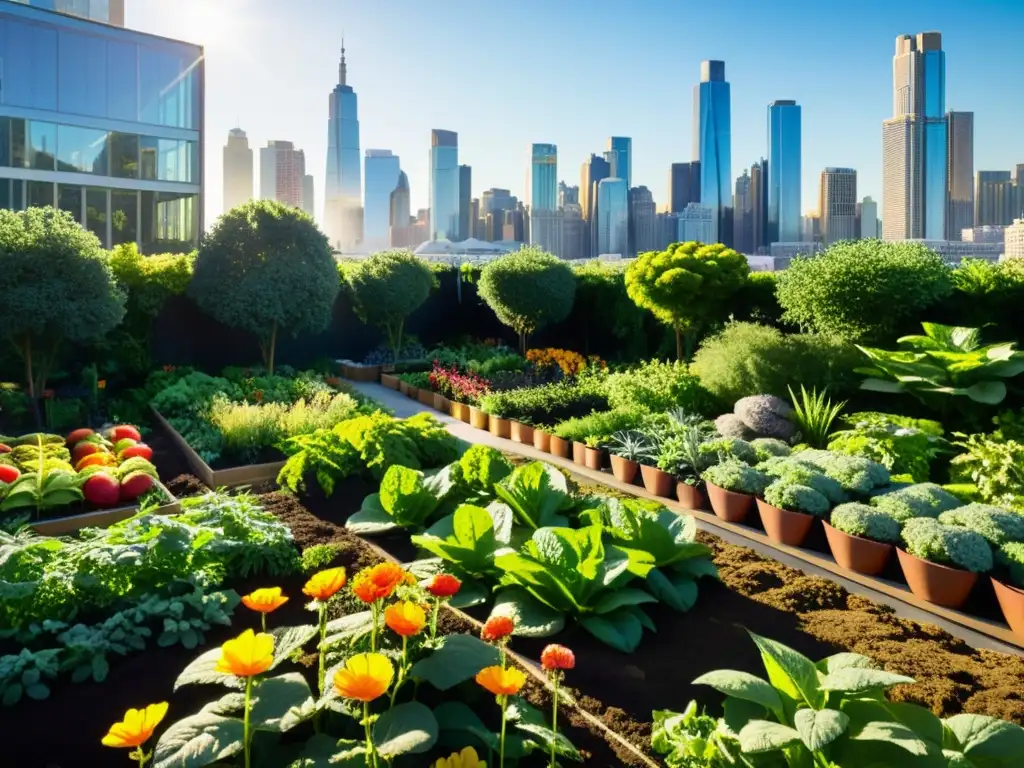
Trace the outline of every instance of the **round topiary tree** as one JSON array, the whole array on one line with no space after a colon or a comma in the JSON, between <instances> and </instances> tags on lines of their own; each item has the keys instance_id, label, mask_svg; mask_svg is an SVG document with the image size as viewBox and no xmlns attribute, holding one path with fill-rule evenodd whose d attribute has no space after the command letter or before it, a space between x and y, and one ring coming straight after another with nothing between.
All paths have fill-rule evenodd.
<instances>
[{"instance_id":1,"label":"round topiary tree","mask_svg":"<svg viewBox=\"0 0 1024 768\"><path fill-rule=\"evenodd\" d=\"M277 337L282 333L319 332L329 324L340 283L337 265L327 239L310 217L298 209L273 201L250 201L224 214L204 238L196 259L189 294L203 310L224 324L250 332L257 336L267 371L273 373Z\"/></svg>"},{"instance_id":2,"label":"round topiary tree","mask_svg":"<svg viewBox=\"0 0 1024 768\"><path fill-rule=\"evenodd\" d=\"M705 324L721 317L730 297L743 287L749 275L749 268L745 257L721 244L707 245L694 241L672 244L665 251L642 253L626 270L627 293L637 305L650 311L662 322L674 328L677 358L683 359L683 332L695 331Z\"/></svg>"},{"instance_id":3,"label":"round topiary tree","mask_svg":"<svg viewBox=\"0 0 1024 768\"><path fill-rule=\"evenodd\" d=\"M572 309L576 288L576 281L569 264L536 247L524 247L517 251L490 262L482 270L477 291L502 323L512 328L519 335L521 352L525 354L527 336L545 326L565 319Z\"/></svg>"},{"instance_id":4,"label":"round topiary tree","mask_svg":"<svg viewBox=\"0 0 1024 768\"><path fill-rule=\"evenodd\" d=\"M955 287L952 272L938 254L920 243L860 240L835 243L817 257L794 259L790 267L779 274L777 280L777 295L779 303L784 310L783 320L798 325L802 328L851 342L885 343L901 331L904 324L921 319L922 312L950 295Z\"/></svg>"},{"instance_id":5,"label":"round topiary tree","mask_svg":"<svg viewBox=\"0 0 1024 768\"><path fill-rule=\"evenodd\" d=\"M425 302L436 282L429 265L408 250L389 250L378 253L359 263L347 272L346 278L352 293L354 310L362 322L378 326L385 332L396 363L399 358L405 319Z\"/></svg>"},{"instance_id":6,"label":"round topiary tree","mask_svg":"<svg viewBox=\"0 0 1024 768\"><path fill-rule=\"evenodd\" d=\"M46 207L16 212L0 208L0 327L24 359L26 384L29 397L35 402L37 395L45 388L47 376L56 362L59 346L65 340L80 344L96 341L118 325L125 313L125 294L115 279L108 257L96 236L81 227L69 213Z\"/></svg>"}]
</instances>

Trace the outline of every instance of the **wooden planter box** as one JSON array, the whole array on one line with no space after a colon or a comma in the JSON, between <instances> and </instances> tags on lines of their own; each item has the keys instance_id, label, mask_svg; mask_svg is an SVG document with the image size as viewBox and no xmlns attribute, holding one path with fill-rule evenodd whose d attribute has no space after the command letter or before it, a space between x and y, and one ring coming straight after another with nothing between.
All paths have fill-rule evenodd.
<instances>
[{"instance_id":1,"label":"wooden planter box","mask_svg":"<svg viewBox=\"0 0 1024 768\"><path fill-rule=\"evenodd\" d=\"M399 389L399 381L397 375L382 372L380 376L380 383L384 386L395 391Z\"/></svg>"},{"instance_id":2,"label":"wooden planter box","mask_svg":"<svg viewBox=\"0 0 1024 768\"><path fill-rule=\"evenodd\" d=\"M339 361L342 376L347 379L354 381L365 382L377 382L381 374L381 365L364 365L345 360L346 361Z\"/></svg>"},{"instance_id":3,"label":"wooden planter box","mask_svg":"<svg viewBox=\"0 0 1024 768\"><path fill-rule=\"evenodd\" d=\"M156 420L167 429L173 441L182 450L193 473L206 485L212 489L262 483L267 481L275 482L280 471L285 465L285 460L260 464L214 470L189 446L187 442L156 409L151 408Z\"/></svg>"},{"instance_id":4,"label":"wooden planter box","mask_svg":"<svg viewBox=\"0 0 1024 768\"><path fill-rule=\"evenodd\" d=\"M428 407L433 408L434 406L434 394L432 390L423 388L417 390L418 393L417 398L419 403Z\"/></svg>"},{"instance_id":5,"label":"wooden planter box","mask_svg":"<svg viewBox=\"0 0 1024 768\"><path fill-rule=\"evenodd\" d=\"M137 505L98 510L59 518L48 519L31 525L36 533L49 536L66 535L87 527L97 527L104 528L134 516L139 513L139 506ZM154 510L155 514L164 515L177 514L181 511L180 503L158 479L155 484L169 500Z\"/></svg>"}]
</instances>

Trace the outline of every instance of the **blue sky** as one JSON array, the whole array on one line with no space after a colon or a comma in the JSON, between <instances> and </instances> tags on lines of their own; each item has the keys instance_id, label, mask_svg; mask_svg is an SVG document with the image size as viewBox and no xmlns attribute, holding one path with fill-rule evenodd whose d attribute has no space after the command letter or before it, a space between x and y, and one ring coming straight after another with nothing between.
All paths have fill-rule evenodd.
<instances>
[{"instance_id":1,"label":"blue sky","mask_svg":"<svg viewBox=\"0 0 1024 768\"><path fill-rule=\"evenodd\" d=\"M724 59L731 88L733 177L766 153L766 104L775 99L795 98L803 109L803 210L816 209L819 174L826 165L857 168L859 196L881 197L881 121L892 115L892 52L897 34L934 30L942 31L947 67L947 109L975 111L975 169L1007 169L1024 159L1024 47L1018 43L1024 26L1024 0L859 0L853 3L813 0L519 0L511 4L473 0L127 0L129 27L205 44L207 59L206 154L207 222L222 212L221 148L231 127L245 128L253 148L273 139L290 140L306 152L307 170L315 176L318 218L322 212L328 94L336 82L340 43L344 31L350 83L360 96L361 148L387 148L398 154L411 183L413 209L427 206L429 136L433 127L459 133L460 161L473 167L473 196L490 187L505 187L524 197L530 142L554 142L558 147L559 178L577 185L581 163L613 134L633 137L633 185L648 185L659 205L665 201L669 163L692 160L692 91L702 59Z\"/></svg>"}]
</instances>

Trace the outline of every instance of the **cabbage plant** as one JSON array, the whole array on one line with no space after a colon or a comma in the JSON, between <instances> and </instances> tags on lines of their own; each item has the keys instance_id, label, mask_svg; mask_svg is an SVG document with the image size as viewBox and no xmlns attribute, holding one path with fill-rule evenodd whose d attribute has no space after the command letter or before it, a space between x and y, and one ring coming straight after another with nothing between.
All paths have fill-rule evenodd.
<instances>
[{"instance_id":1,"label":"cabbage plant","mask_svg":"<svg viewBox=\"0 0 1024 768\"><path fill-rule=\"evenodd\" d=\"M402 466L395 465L388 468L382 479L379 492L367 496L363 501L361 509L349 517L345 527L361 535L373 535L385 533L398 528L422 529L440 507L452 488L450 467L427 473Z\"/></svg>"}]
</instances>

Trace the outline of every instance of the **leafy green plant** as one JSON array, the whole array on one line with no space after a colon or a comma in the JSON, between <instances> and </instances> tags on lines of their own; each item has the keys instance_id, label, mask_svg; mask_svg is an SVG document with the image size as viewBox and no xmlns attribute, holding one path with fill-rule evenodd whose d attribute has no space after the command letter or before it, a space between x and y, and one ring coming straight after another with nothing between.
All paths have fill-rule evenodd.
<instances>
[{"instance_id":1,"label":"leafy green plant","mask_svg":"<svg viewBox=\"0 0 1024 768\"><path fill-rule=\"evenodd\" d=\"M576 282L570 267L564 261L535 247L523 247L522 249L489 262L482 270L478 285L478 294L495 313L500 321L514 330L519 336L520 353L525 354L528 335L547 325L563 320L571 312L576 290Z\"/></svg>"},{"instance_id":2,"label":"leafy green plant","mask_svg":"<svg viewBox=\"0 0 1024 768\"><path fill-rule=\"evenodd\" d=\"M476 501L493 498L495 494L494 487L511 474L513 470L512 464L496 449L481 444L477 444L470 447L451 468L451 478L455 487L450 495L466 500Z\"/></svg>"},{"instance_id":3,"label":"leafy green plant","mask_svg":"<svg viewBox=\"0 0 1024 768\"><path fill-rule=\"evenodd\" d=\"M608 401L599 382L586 381L580 382L559 381L555 383L540 386L488 393L479 399L478 406L485 412L529 424L555 424L573 418L586 416L595 411L605 411L608 407Z\"/></svg>"},{"instance_id":4,"label":"leafy green plant","mask_svg":"<svg viewBox=\"0 0 1024 768\"><path fill-rule=\"evenodd\" d=\"M791 462L782 462L767 473L775 477L777 482L808 487L825 497L830 505L839 504L848 501L848 495L839 482L825 474L819 469L795 461Z\"/></svg>"},{"instance_id":5,"label":"leafy green plant","mask_svg":"<svg viewBox=\"0 0 1024 768\"><path fill-rule=\"evenodd\" d=\"M796 453L787 461L805 464L820 471L840 484L844 491L853 494L866 495L875 489L887 486L891 480L888 470L882 465L864 458L844 455L823 450L807 449Z\"/></svg>"},{"instance_id":6,"label":"leafy green plant","mask_svg":"<svg viewBox=\"0 0 1024 768\"><path fill-rule=\"evenodd\" d=\"M51 692L46 681L56 677L59 670L58 655L61 649L49 649L34 651L24 647L18 654L0 657L0 705L11 706L19 702L24 695L36 700L46 699Z\"/></svg>"},{"instance_id":7,"label":"leafy green plant","mask_svg":"<svg viewBox=\"0 0 1024 768\"><path fill-rule=\"evenodd\" d=\"M702 472L702 477L705 482L715 485L729 491L754 495L762 494L769 483L769 478L761 472L740 461L733 459L728 459L706 469Z\"/></svg>"},{"instance_id":8,"label":"leafy green plant","mask_svg":"<svg viewBox=\"0 0 1024 768\"><path fill-rule=\"evenodd\" d=\"M361 321L383 328L396 361L400 360L405 320L425 302L436 283L434 276L426 262L409 251L401 250L389 250L371 255L345 274L353 299L353 308Z\"/></svg>"},{"instance_id":9,"label":"leafy green plant","mask_svg":"<svg viewBox=\"0 0 1024 768\"><path fill-rule=\"evenodd\" d=\"M905 523L902 530L902 536L905 543L907 552L922 559L959 568L976 573L984 573L990 571L993 566L992 550L984 537L974 531L951 525L945 525L933 518L914 518Z\"/></svg>"},{"instance_id":10,"label":"leafy green plant","mask_svg":"<svg viewBox=\"0 0 1024 768\"><path fill-rule=\"evenodd\" d=\"M828 450L849 455L860 456L882 464L894 475L908 475L916 482L924 482L929 479L931 463L949 450L949 443L943 437L943 430L938 422L914 419L892 414L863 412L851 414L842 418L848 429L833 432L829 437Z\"/></svg>"},{"instance_id":11,"label":"leafy green plant","mask_svg":"<svg viewBox=\"0 0 1024 768\"><path fill-rule=\"evenodd\" d=\"M973 434L969 436L957 433L954 445L964 450L951 460L951 478L954 483L970 482L976 486L982 501L1024 511L1024 444L1015 440L997 439L995 435Z\"/></svg>"},{"instance_id":12,"label":"leafy green plant","mask_svg":"<svg viewBox=\"0 0 1024 768\"><path fill-rule=\"evenodd\" d=\"M639 430L621 430L612 434L609 443L609 449L612 454L628 461L642 462L648 460L654 448L653 443Z\"/></svg>"},{"instance_id":13,"label":"leafy green plant","mask_svg":"<svg viewBox=\"0 0 1024 768\"><path fill-rule=\"evenodd\" d=\"M1008 542L1024 542L1024 515L988 505L974 503L942 512L938 517L938 521L944 525L958 526L976 532L985 538L994 548Z\"/></svg>"},{"instance_id":14,"label":"leafy green plant","mask_svg":"<svg viewBox=\"0 0 1024 768\"><path fill-rule=\"evenodd\" d=\"M189 294L204 311L226 325L247 331L257 336L267 372L273 373L278 334L322 331L330 322L333 306L339 290L337 266L328 240L310 217L298 209L270 200L247 202L224 214L204 237L196 259Z\"/></svg>"},{"instance_id":15,"label":"leafy green plant","mask_svg":"<svg viewBox=\"0 0 1024 768\"><path fill-rule=\"evenodd\" d=\"M311 545L302 550L300 561L300 566L303 573L311 574L327 568L332 564L342 551L340 545L329 543Z\"/></svg>"},{"instance_id":16,"label":"leafy green plant","mask_svg":"<svg viewBox=\"0 0 1024 768\"><path fill-rule=\"evenodd\" d=\"M784 479L779 479L768 485L764 490L764 499L767 503L780 509L818 516L826 516L831 506L828 499L814 488Z\"/></svg>"},{"instance_id":17,"label":"leafy green plant","mask_svg":"<svg viewBox=\"0 0 1024 768\"><path fill-rule=\"evenodd\" d=\"M918 517L937 518L942 512L962 506L960 500L955 496L934 483L920 483L890 490L880 489L884 492L871 497L870 504L891 517L900 523Z\"/></svg>"},{"instance_id":18,"label":"leafy green plant","mask_svg":"<svg viewBox=\"0 0 1024 768\"><path fill-rule=\"evenodd\" d=\"M802 442L813 448L825 448L834 423L839 414L846 405L846 400L835 404L827 397L826 390L818 391L812 388L810 392L801 383L799 399L790 386L789 390L790 398L793 405L793 412L790 417L796 424L802 437Z\"/></svg>"},{"instance_id":19,"label":"leafy green plant","mask_svg":"<svg viewBox=\"0 0 1024 768\"><path fill-rule=\"evenodd\" d=\"M846 503L835 507L831 512L830 523L836 529L850 535L890 544L900 543L901 533L900 523L891 516L874 507L860 503Z\"/></svg>"},{"instance_id":20,"label":"leafy green plant","mask_svg":"<svg viewBox=\"0 0 1024 768\"><path fill-rule=\"evenodd\" d=\"M719 720L698 710L697 701L691 701L682 713L667 711L654 711L651 744L653 750L663 756L667 768L726 768L735 764L730 754L739 751L738 744L729 747L730 737L724 729L719 730Z\"/></svg>"},{"instance_id":21,"label":"leafy green plant","mask_svg":"<svg viewBox=\"0 0 1024 768\"><path fill-rule=\"evenodd\" d=\"M518 523L532 530L546 527L567 525L565 514L575 506L566 478L557 468L542 462L532 462L518 467L502 482L494 486L494 490L499 499L510 507Z\"/></svg>"},{"instance_id":22,"label":"leafy green plant","mask_svg":"<svg viewBox=\"0 0 1024 768\"><path fill-rule=\"evenodd\" d=\"M658 468L672 475L682 482L691 485L699 484L702 472L721 459L721 454L716 450L707 448L708 443L704 439L704 434L700 428L693 428L674 430L661 437L657 444L656 461Z\"/></svg>"},{"instance_id":23,"label":"leafy green plant","mask_svg":"<svg viewBox=\"0 0 1024 768\"><path fill-rule=\"evenodd\" d=\"M1016 542L1007 542L1000 547L996 554L996 559L1000 566L1006 570L1012 583L1019 588L1024 588L1024 543Z\"/></svg>"},{"instance_id":24,"label":"leafy green plant","mask_svg":"<svg viewBox=\"0 0 1024 768\"><path fill-rule=\"evenodd\" d=\"M699 446L699 454L704 458L701 463L706 466L730 459L742 462L749 465L755 465L758 461L757 453L750 443L744 440L736 438L723 438L704 439Z\"/></svg>"},{"instance_id":25,"label":"leafy green plant","mask_svg":"<svg viewBox=\"0 0 1024 768\"><path fill-rule=\"evenodd\" d=\"M711 394L704 389L698 376L682 361L666 362L651 360L629 370L610 374L605 383L609 404L615 409L644 409L656 413L665 412L678 407L684 408L691 412L704 415L712 413L715 405Z\"/></svg>"},{"instance_id":26,"label":"leafy green plant","mask_svg":"<svg viewBox=\"0 0 1024 768\"><path fill-rule=\"evenodd\" d=\"M11 452L21 452L24 457L23 465L32 469L18 477L6 490L0 508L4 512L28 508L34 509L36 520L46 511L82 500L81 480L68 463L49 454L41 436L36 435L37 443L33 446L19 445Z\"/></svg>"},{"instance_id":27,"label":"leafy green plant","mask_svg":"<svg viewBox=\"0 0 1024 768\"><path fill-rule=\"evenodd\" d=\"M788 457L792 452L790 446L783 441L775 438L756 438L749 443L755 452L756 458L761 462L773 457Z\"/></svg>"},{"instance_id":28,"label":"leafy green plant","mask_svg":"<svg viewBox=\"0 0 1024 768\"><path fill-rule=\"evenodd\" d=\"M633 408L621 408L610 411L596 412L589 415L566 420L556 425L553 433L557 436L570 441L585 442L587 438L596 438L602 442L609 440L614 433L626 430L633 430L639 428L643 423L646 412Z\"/></svg>"},{"instance_id":29,"label":"leafy green plant","mask_svg":"<svg viewBox=\"0 0 1024 768\"><path fill-rule=\"evenodd\" d=\"M746 258L721 244L704 244L696 242L671 244L665 251L642 253L626 270L625 279L628 296L640 307L651 311L659 321L674 328L676 340L676 357L681 360L684 356L683 332L696 332L701 326L719 319L722 310L729 298L739 290L747 280L749 269Z\"/></svg>"},{"instance_id":30,"label":"leafy green plant","mask_svg":"<svg viewBox=\"0 0 1024 768\"><path fill-rule=\"evenodd\" d=\"M439 508L453 486L450 469L446 468L429 474L399 465L391 465L384 474L378 493L370 494L364 499L360 510L350 516L346 522L346 528L362 535L374 535L388 532L398 528L423 529L429 520Z\"/></svg>"}]
</instances>

